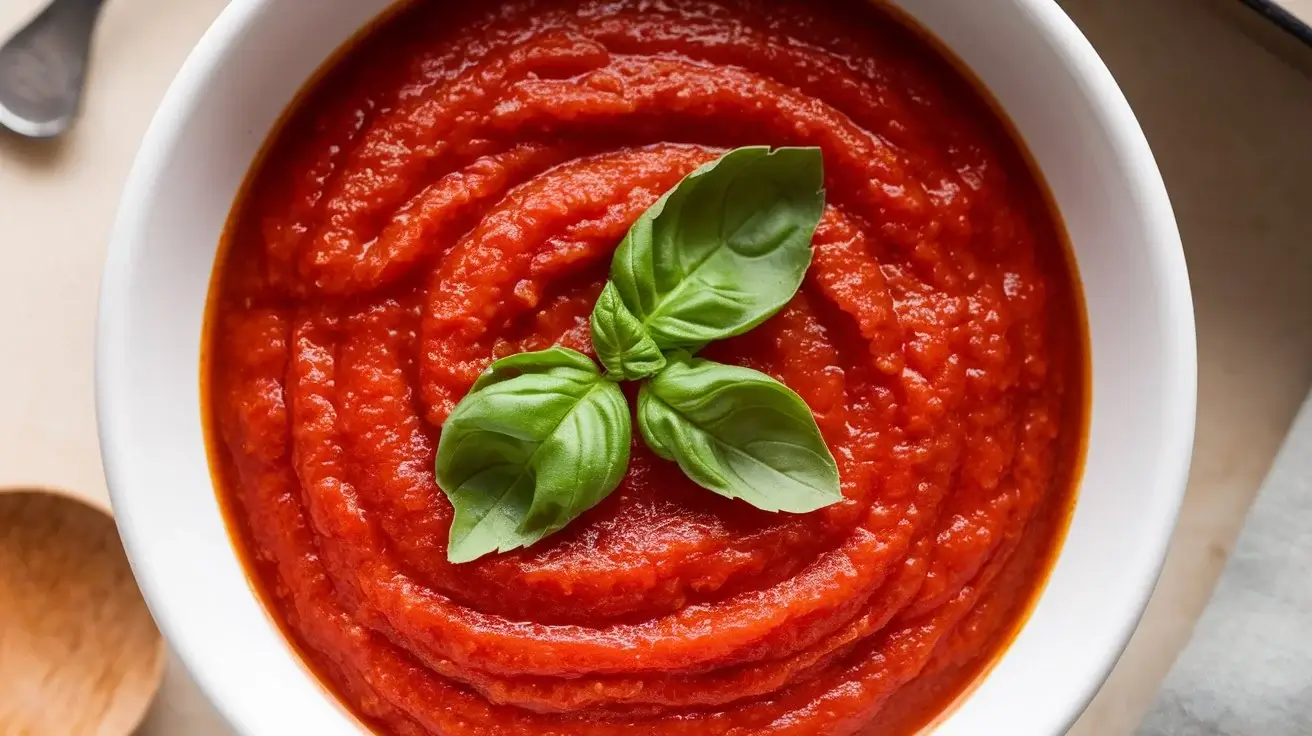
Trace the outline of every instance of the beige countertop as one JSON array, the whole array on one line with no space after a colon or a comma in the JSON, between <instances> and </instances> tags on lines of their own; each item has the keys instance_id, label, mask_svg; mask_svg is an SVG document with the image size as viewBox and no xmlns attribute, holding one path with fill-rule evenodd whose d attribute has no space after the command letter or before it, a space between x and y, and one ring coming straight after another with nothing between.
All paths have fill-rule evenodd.
<instances>
[{"instance_id":1,"label":"beige countertop","mask_svg":"<svg viewBox=\"0 0 1312 736\"><path fill-rule=\"evenodd\" d=\"M1238 0L1068 0L1063 3L1102 52L1142 120L1165 175L1179 216L1197 302L1201 367L1198 437L1188 499L1162 580L1139 631L1104 690L1072 734L1114 736L1131 733L1205 603L1248 506L1312 380L1312 147L1312 80L1287 67L1213 12L1213 4ZM151 114L178 65L226 0L111 0L99 29L84 119L65 141L42 145L0 135L0 240L7 263L0 278L0 487L45 486L103 496L92 402L92 343L98 275L120 187ZM218 736L229 733L176 665L141 736ZM5 36L40 5L40 0L0 2L0 36Z\"/></svg>"},{"instance_id":2,"label":"beige countertop","mask_svg":"<svg viewBox=\"0 0 1312 736\"><path fill-rule=\"evenodd\" d=\"M1312 0L1275 0L1275 4L1285 9L1292 15L1306 23L1312 26Z\"/></svg>"}]
</instances>

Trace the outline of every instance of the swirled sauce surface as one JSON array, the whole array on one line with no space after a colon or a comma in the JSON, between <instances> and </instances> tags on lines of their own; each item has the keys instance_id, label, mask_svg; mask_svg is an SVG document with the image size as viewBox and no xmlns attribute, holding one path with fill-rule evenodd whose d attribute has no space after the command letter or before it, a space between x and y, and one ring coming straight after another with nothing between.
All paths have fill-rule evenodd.
<instances>
[{"instance_id":1,"label":"swirled sauce surface","mask_svg":"<svg viewBox=\"0 0 1312 736\"><path fill-rule=\"evenodd\" d=\"M397 735L882 734L915 731L968 688L1012 637L1042 581L1065 526L1086 418L1084 317L1059 225L1009 129L948 61L894 17L855 0L513 0L489 3L418 2L390 17L335 62L298 103L258 164L233 216L211 295L206 375L215 472L237 540L270 607L316 673L372 728ZM814 239L815 261L800 292L782 312L747 335L710 346L709 357L771 373L806 399L839 463L845 502L807 515L770 514L702 490L635 440L629 473L616 493L561 532L528 549L453 566L444 553L452 510L432 474L440 424L493 358L559 343L591 354L587 319L616 246L635 218L685 175L731 146L816 145L824 151L828 206Z\"/></svg>"}]
</instances>

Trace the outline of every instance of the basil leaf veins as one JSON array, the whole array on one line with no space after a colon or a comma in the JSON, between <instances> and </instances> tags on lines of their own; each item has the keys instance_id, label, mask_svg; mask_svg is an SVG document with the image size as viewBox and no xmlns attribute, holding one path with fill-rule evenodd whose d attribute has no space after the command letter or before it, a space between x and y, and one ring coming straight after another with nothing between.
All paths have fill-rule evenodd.
<instances>
[{"instance_id":1,"label":"basil leaf veins","mask_svg":"<svg viewBox=\"0 0 1312 736\"><path fill-rule=\"evenodd\" d=\"M594 348L600 361L607 370L607 377L613 380L638 380L655 374L665 366L666 360L660 349L638 320L623 303L613 282L608 282L601 294L591 316L591 333Z\"/></svg>"},{"instance_id":2,"label":"basil leaf veins","mask_svg":"<svg viewBox=\"0 0 1312 736\"><path fill-rule=\"evenodd\" d=\"M697 350L709 342L745 333L778 311L795 294L812 259L811 240L824 209L822 155L818 148L787 148L750 147L736 149L691 173L640 217L618 247L609 276L625 305L660 348Z\"/></svg>"},{"instance_id":3,"label":"basil leaf veins","mask_svg":"<svg viewBox=\"0 0 1312 736\"><path fill-rule=\"evenodd\" d=\"M640 431L649 446L661 457L675 461L694 482L720 495L743 500L762 510L807 513L842 500L837 466L820 433L810 409L799 396L783 384L759 371L693 358L683 353L670 356L668 366L640 389L637 414Z\"/></svg>"},{"instance_id":4,"label":"basil leaf veins","mask_svg":"<svg viewBox=\"0 0 1312 736\"><path fill-rule=\"evenodd\" d=\"M526 547L555 532L609 495L619 484L628 466L631 436L630 409L617 383L604 380L588 356L557 346L544 351L516 355L494 362L443 424L436 461L437 482L456 509L448 545L448 559L455 563L467 562L487 554Z\"/></svg>"}]
</instances>

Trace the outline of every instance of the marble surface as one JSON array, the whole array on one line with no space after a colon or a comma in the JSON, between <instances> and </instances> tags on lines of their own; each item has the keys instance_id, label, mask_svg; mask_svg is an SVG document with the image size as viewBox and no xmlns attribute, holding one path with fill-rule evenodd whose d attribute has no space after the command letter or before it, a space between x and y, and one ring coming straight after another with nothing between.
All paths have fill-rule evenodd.
<instances>
[{"instance_id":1,"label":"marble surface","mask_svg":"<svg viewBox=\"0 0 1312 736\"><path fill-rule=\"evenodd\" d=\"M1180 217L1197 303L1201 366L1199 431L1188 499L1163 577L1142 624L1120 664L1072 734L1111 736L1132 733L1207 599L1251 500L1312 380L1312 191L1306 180L1312 168L1312 81L1263 50L1214 12L1214 4L1236 0L1067 0L1064 5L1102 52L1140 116L1161 164ZM98 31L84 119L66 140L43 145L0 135L0 243L7 265L0 276L0 487L56 487L103 498L92 404L92 340L98 275L119 190L153 109L175 70L226 0L110 0ZM174 666L140 736L226 736L229 732L179 666ZM41 0L10 0L0 4L0 37L35 11Z\"/></svg>"}]
</instances>

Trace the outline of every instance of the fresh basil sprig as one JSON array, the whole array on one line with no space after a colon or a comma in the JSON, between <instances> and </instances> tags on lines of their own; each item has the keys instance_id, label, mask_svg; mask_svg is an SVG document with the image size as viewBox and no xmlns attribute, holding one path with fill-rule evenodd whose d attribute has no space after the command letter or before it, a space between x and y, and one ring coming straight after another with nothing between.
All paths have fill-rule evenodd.
<instances>
[{"instance_id":1,"label":"fresh basil sprig","mask_svg":"<svg viewBox=\"0 0 1312 736\"><path fill-rule=\"evenodd\" d=\"M660 457L677 462L694 483L769 511L807 513L842 500L838 470L808 407L797 394L765 373L691 357L704 344L748 331L777 312L797 291L812 257L810 242L824 209L823 170L820 149L750 147L735 150L693 172L638 219L617 250L609 279L591 316L592 342L605 374L586 355L561 347L495 360L443 424L436 461L436 480L455 508L447 557L457 563L530 545L559 530L614 491L627 470L632 431L630 411L618 381L650 379L639 392L638 417L642 437Z\"/></svg>"}]
</instances>

